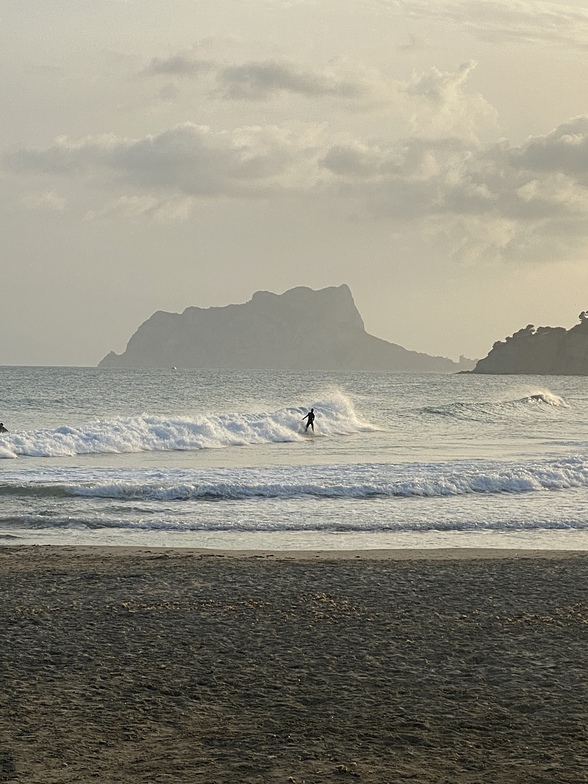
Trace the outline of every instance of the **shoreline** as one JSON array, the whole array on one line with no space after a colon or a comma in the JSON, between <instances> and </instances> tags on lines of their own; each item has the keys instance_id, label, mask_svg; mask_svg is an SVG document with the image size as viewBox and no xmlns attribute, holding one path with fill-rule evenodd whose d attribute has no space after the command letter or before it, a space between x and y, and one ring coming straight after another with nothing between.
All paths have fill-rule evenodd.
<instances>
[{"instance_id":1,"label":"shoreline","mask_svg":"<svg viewBox=\"0 0 588 784\"><path fill-rule=\"evenodd\" d=\"M27 545L2 543L0 547L0 557L14 552L24 557L41 554L107 557L133 556L138 557L162 554L171 557L197 558L214 557L238 560L247 559L271 559L277 561L346 561L351 560L374 561L405 561L409 560L440 561L532 559L563 560L571 558L588 558L588 551L575 549L565 550L502 548L474 548L466 547L444 548L323 549L302 550L229 549L181 547L110 545L65 545L39 544Z\"/></svg>"},{"instance_id":2,"label":"shoreline","mask_svg":"<svg viewBox=\"0 0 588 784\"><path fill-rule=\"evenodd\" d=\"M288 552L37 545L0 546L0 623L4 639L0 654L0 781L12 784L220 784L328 784L343 780L377 784L417 781L421 784L492 784L502 780L514 784L579 784L588 769L588 553L583 551L477 550L300 551Z\"/></svg>"}]
</instances>

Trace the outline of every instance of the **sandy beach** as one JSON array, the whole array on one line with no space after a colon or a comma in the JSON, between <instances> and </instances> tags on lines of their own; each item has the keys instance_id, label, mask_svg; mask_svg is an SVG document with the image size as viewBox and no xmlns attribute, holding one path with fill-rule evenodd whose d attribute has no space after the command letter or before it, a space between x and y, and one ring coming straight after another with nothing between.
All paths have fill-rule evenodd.
<instances>
[{"instance_id":1,"label":"sandy beach","mask_svg":"<svg viewBox=\"0 0 588 784\"><path fill-rule=\"evenodd\" d=\"M0 672L0 781L46 784L98 782L169 783L281 782L293 784L354 781L387 784L406 781L445 784L588 782L588 553L454 550L316 553L245 553L38 546L0 548Z\"/></svg>"}]
</instances>

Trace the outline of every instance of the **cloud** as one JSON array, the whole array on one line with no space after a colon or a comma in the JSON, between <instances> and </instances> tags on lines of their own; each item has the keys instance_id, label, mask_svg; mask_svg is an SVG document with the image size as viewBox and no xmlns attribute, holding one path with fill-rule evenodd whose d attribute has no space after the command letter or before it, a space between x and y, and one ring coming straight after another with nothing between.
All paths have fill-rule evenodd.
<instances>
[{"instance_id":1,"label":"cloud","mask_svg":"<svg viewBox=\"0 0 588 784\"><path fill-rule=\"evenodd\" d=\"M361 144L353 140L332 146L320 163L335 176L338 186L348 194L365 193L372 213L391 219L440 215L468 215L491 216L522 222L553 219L566 215L570 216L588 216L588 193L582 160L573 172L567 159L560 168L534 165L528 150L540 142L536 138L521 147L511 147L507 142L486 146L470 143L463 139L449 137L435 140L411 138L401 148L395 145L389 147Z\"/></svg>"},{"instance_id":2,"label":"cloud","mask_svg":"<svg viewBox=\"0 0 588 784\"><path fill-rule=\"evenodd\" d=\"M348 142L335 143L328 149L320 164L336 176L369 179L383 175L394 170L400 170L400 158L397 151L367 144L351 138Z\"/></svg>"},{"instance_id":3,"label":"cloud","mask_svg":"<svg viewBox=\"0 0 588 784\"><path fill-rule=\"evenodd\" d=\"M356 204L363 204L364 213L400 226L413 224L413 230L438 239L454 258L469 262L500 258L516 262L567 259L588 245L588 117L582 117L563 124L544 137L533 137L519 147L503 141L498 144L484 145L455 137L432 139L409 138L401 145L370 144L353 139L333 144L320 162L333 176L331 187Z\"/></svg>"},{"instance_id":4,"label":"cloud","mask_svg":"<svg viewBox=\"0 0 588 784\"><path fill-rule=\"evenodd\" d=\"M467 82L476 65L475 60L464 63L455 71L442 71L434 67L420 74L415 74L400 90L401 99L405 106L406 115L410 117L412 134L433 137L455 134L465 137L477 138L480 134L485 135L490 131L495 133L498 126L498 114L494 107L479 93L469 93L465 88Z\"/></svg>"},{"instance_id":5,"label":"cloud","mask_svg":"<svg viewBox=\"0 0 588 784\"><path fill-rule=\"evenodd\" d=\"M363 66L351 64L343 58L337 58L323 68L315 69L304 68L294 63L283 60L261 60L229 65L217 63L209 59L202 59L191 53L179 53L164 59L155 58L139 73L143 76L200 78L205 73L212 74L214 85L209 97L227 100L268 101L284 94L297 95L312 99L329 97L358 105L387 99L387 90L384 80L375 70Z\"/></svg>"},{"instance_id":6,"label":"cloud","mask_svg":"<svg viewBox=\"0 0 588 784\"><path fill-rule=\"evenodd\" d=\"M167 102L171 102L175 100L178 96L179 92L177 86L172 82L167 82L161 86L158 92L159 100Z\"/></svg>"},{"instance_id":7,"label":"cloud","mask_svg":"<svg viewBox=\"0 0 588 784\"><path fill-rule=\"evenodd\" d=\"M178 54L167 58L153 58L141 73L147 76L187 76L191 77L198 76L210 70L214 67L214 63L209 60L195 57L189 54Z\"/></svg>"},{"instance_id":8,"label":"cloud","mask_svg":"<svg viewBox=\"0 0 588 784\"><path fill-rule=\"evenodd\" d=\"M407 41L404 43L396 46L397 51L409 53L417 52L421 52L427 49L428 45L426 41L423 37L410 34Z\"/></svg>"},{"instance_id":9,"label":"cloud","mask_svg":"<svg viewBox=\"0 0 588 784\"><path fill-rule=\"evenodd\" d=\"M420 135L427 134L431 136L450 133L474 136L480 133L496 133L498 118L496 110L479 94L469 92L466 85L476 64L473 60L463 64L455 71L441 71L434 67L405 81L387 79L377 70L338 57L322 69L308 69L291 62L272 60L251 61L244 64L217 67L210 61L195 60L192 56L180 54L165 60L155 60L141 73L162 76L200 76L205 67L210 71L215 85L209 94L211 98L257 102L274 100L283 96L298 96L311 100L334 99L342 109L357 112L377 112L391 115L408 126L410 132ZM160 97L172 101L178 91L168 83Z\"/></svg>"},{"instance_id":10,"label":"cloud","mask_svg":"<svg viewBox=\"0 0 588 784\"><path fill-rule=\"evenodd\" d=\"M194 205L194 200L189 197L158 198L154 196L132 196L124 195L108 203L101 210L91 210L85 213L84 220L89 221L107 221L120 219L134 223L141 222L145 220L154 221L158 223L178 223L188 219Z\"/></svg>"},{"instance_id":11,"label":"cloud","mask_svg":"<svg viewBox=\"0 0 588 784\"><path fill-rule=\"evenodd\" d=\"M61 196L53 190L42 192L30 192L23 194L19 201L21 205L28 209L35 210L42 210L52 212L64 212L66 208L66 199Z\"/></svg>"},{"instance_id":12,"label":"cloud","mask_svg":"<svg viewBox=\"0 0 588 784\"><path fill-rule=\"evenodd\" d=\"M518 168L541 172L558 172L567 174L587 183L588 171L588 116L579 116L559 126L550 133L542 137L531 137L523 146L508 151L508 161L511 166Z\"/></svg>"},{"instance_id":13,"label":"cloud","mask_svg":"<svg viewBox=\"0 0 588 784\"><path fill-rule=\"evenodd\" d=\"M5 157L5 167L22 178L26 186L29 176L50 178L51 186L60 178L83 183L91 192L110 190L115 195L103 209L88 211L87 220L109 218L164 221L185 220L198 199L299 199L302 206L313 200L347 202L354 213L417 231L440 234L455 255L467 259L565 257L572 249L588 243L588 115L565 122L544 136L532 137L517 147L504 140L489 145L467 135L447 134L432 138L410 134L401 141L362 139L350 134L332 133L327 125L308 125L295 131L281 126L256 126L219 131L187 122L155 135L130 140L112 135L73 140L61 138L47 148L24 148ZM446 94L458 89L459 80L437 75L412 82L415 95L444 110L450 104Z\"/></svg>"},{"instance_id":14,"label":"cloud","mask_svg":"<svg viewBox=\"0 0 588 784\"><path fill-rule=\"evenodd\" d=\"M129 185L140 190L162 191L201 198L271 196L336 192L365 196L380 214L397 215L496 213L522 220L540 218L548 214L584 211L588 164L588 117L581 117L562 125L544 137L533 137L518 148L503 142L486 146L465 137L447 136L433 139L410 136L402 142L372 142L341 134L331 135L325 125L310 125L298 132L277 126L256 126L219 131L187 122L156 135L131 140L108 135L73 141L63 137L47 148L22 149L5 157L5 165L13 172L75 179L117 188Z\"/></svg>"},{"instance_id":15,"label":"cloud","mask_svg":"<svg viewBox=\"0 0 588 784\"><path fill-rule=\"evenodd\" d=\"M113 188L123 183L139 188L171 191L186 195L203 197L267 195L301 187L301 176L305 168L305 159L315 155L312 139L320 129L312 129L306 134L296 134L275 126L244 128L218 132L204 126L184 123L157 135L132 140L107 135L72 141L65 137L60 138L50 147L43 149L23 149L6 157L6 165L14 172L70 177L92 181L98 177L109 182Z\"/></svg>"},{"instance_id":16,"label":"cloud","mask_svg":"<svg viewBox=\"0 0 588 784\"><path fill-rule=\"evenodd\" d=\"M341 73L341 69L334 66L319 71L300 68L294 64L284 61L267 60L226 67L219 71L218 76L219 93L222 97L232 99L265 100L282 92L301 95L311 98L328 96L348 100L364 99L372 96L378 85L373 73Z\"/></svg>"},{"instance_id":17,"label":"cloud","mask_svg":"<svg viewBox=\"0 0 588 784\"><path fill-rule=\"evenodd\" d=\"M378 0L377 5L382 6L395 15L411 20L435 20L445 23L450 22L465 29L480 39L497 42L508 41L519 41L531 43L544 42L583 49L588 47L588 10L578 6L544 2L540 0L434 0Z\"/></svg>"}]
</instances>

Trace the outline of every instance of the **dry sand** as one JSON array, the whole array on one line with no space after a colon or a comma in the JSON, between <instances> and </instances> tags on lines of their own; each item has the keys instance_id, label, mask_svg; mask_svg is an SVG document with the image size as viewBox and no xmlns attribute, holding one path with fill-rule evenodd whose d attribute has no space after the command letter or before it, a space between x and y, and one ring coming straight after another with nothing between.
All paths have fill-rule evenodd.
<instances>
[{"instance_id":1,"label":"dry sand","mask_svg":"<svg viewBox=\"0 0 588 784\"><path fill-rule=\"evenodd\" d=\"M375 782L548 784L588 782L588 555L584 553L517 553L505 551L414 551L314 554L224 553L93 548L0 547L0 667L0 781L40 784L100 782L142 784L274 782Z\"/></svg>"}]
</instances>

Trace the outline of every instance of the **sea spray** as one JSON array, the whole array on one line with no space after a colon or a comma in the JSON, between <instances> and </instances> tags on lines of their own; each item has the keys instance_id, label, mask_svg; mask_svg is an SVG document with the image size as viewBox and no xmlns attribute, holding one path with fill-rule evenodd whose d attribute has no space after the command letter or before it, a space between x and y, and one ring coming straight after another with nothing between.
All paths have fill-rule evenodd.
<instances>
[{"instance_id":1,"label":"sea spray","mask_svg":"<svg viewBox=\"0 0 588 784\"><path fill-rule=\"evenodd\" d=\"M522 399L522 402L532 402L551 406L568 408L569 404L561 397L547 390L537 390Z\"/></svg>"},{"instance_id":2,"label":"sea spray","mask_svg":"<svg viewBox=\"0 0 588 784\"><path fill-rule=\"evenodd\" d=\"M52 430L19 431L0 438L0 458L15 458L21 456L49 458L89 454L125 454L152 451L185 451L297 441L303 439L301 424L306 407L288 407L272 412L244 412L211 414L198 417L169 417L147 414L90 422L77 427L65 425ZM361 420L348 397L339 391L332 391L313 403L317 413L316 434L325 437L342 436L376 429L372 425Z\"/></svg>"},{"instance_id":3,"label":"sea spray","mask_svg":"<svg viewBox=\"0 0 588 784\"><path fill-rule=\"evenodd\" d=\"M528 419L537 416L558 416L557 409L570 409L569 405L563 398L548 391L544 390L531 392L519 398L507 400L487 401L456 401L433 406L424 406L418 413L476 421L486 421L523 418Z\"/></svg>"}]
</instances>

